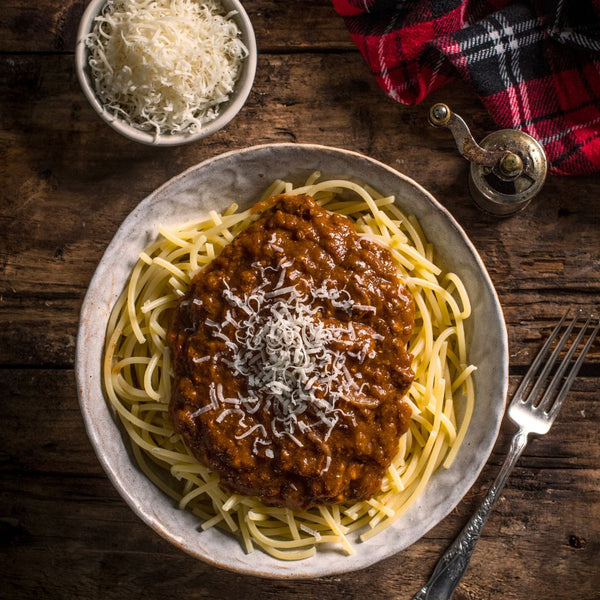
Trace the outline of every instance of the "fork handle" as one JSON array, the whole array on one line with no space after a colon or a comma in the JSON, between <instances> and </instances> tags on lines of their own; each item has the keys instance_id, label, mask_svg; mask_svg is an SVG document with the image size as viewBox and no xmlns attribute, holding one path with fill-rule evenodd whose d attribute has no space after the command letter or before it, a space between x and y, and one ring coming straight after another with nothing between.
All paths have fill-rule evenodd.
<instances>
[{"instance_id":1,"label":"fork handle","mask_svg":"<svg viewBox=\"0 0 600 600\"><path fill-rule=\"evenodd\" d=\"M508 477L527 444L527 432L521 429L513 436L508 454L502 467L491 488L480 506L466 525L460 534L439 560L430 578L424 587L414 596L412 600L450 600L459 582L467 569L476 544L480 536L483 527L505 484Z\"/></svg>"}]
</instances>

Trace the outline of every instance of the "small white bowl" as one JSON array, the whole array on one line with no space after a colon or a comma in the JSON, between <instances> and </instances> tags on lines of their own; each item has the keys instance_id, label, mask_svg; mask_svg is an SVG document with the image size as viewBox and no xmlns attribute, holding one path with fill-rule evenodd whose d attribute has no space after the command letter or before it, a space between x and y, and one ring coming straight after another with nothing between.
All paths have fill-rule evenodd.
<instances>
[{"instance_id":1,"label":"small white bowl","mask_svg":"<svg viewBox=\"0 0 600 600\"><path fill-rule=\"evenodd\" d=\"M117 132L131 140L154 146L176 146L193 142L211 135L224 127L234 118L244 105L251 90L255 76L257 61L257 49L255 35L250 19L239 0L220 0L226 12L235 11L233 19L241 31L241 39L248 51L248 55L243 62L240 75L229 100L221 105L217 117L202 126L198 132L190 134L184 133L164 134L157 137L151 132L147 132L130 125L104 108L96 94L88 63L89 52L84 40L94 27L94 20L101 12L107 0L91 0L82 17L78 30L75 56L77 76L83 91L91 105L104 121Z\"/></svg>"}]
</instances>

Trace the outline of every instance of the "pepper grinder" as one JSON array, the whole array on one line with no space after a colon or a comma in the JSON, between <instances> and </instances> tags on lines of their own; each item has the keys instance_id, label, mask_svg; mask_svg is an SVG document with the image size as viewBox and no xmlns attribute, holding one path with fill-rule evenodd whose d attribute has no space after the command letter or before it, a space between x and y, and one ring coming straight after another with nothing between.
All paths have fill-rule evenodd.
<instances>
[{"instance_id":1,"label":"pepper grinder","mask_svg":"<svg viewBox=\"0 0 600 600\"><path fill-rule=\"evenodd\" d=\"M488 135L478 144L474 139L465 121L445 104L437 103L430 109L429 120L434 127L447 127L454 137L459 153L470 162L469 188L474 202L481 210L497 216L509 216L525 208L543 186L547 172L547 159L543 148L539 142L523 131L508 129L498 130Z\"/></svg>"}]
</instances>

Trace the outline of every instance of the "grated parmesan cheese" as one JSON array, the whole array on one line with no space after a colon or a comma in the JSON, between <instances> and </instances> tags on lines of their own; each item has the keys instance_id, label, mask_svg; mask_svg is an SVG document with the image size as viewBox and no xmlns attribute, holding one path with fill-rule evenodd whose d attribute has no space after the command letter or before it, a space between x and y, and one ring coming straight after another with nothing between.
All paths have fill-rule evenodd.
<instances>
[{"instance_id":1,"label":"grated parmesan cheese","mask_svg":"<svg viewBox=\"0 0 600 600\"><path fill-rule=\"evenodd\" d=\"M226 14L222 6L214 0L108 0L102 12L95 20L95 27L86 40L90 55L89 62L96 93L106 109L133 126L159 135L169 133L195 133L218 115L220 105L228 100L241 71L241 66L248 53L240 38L240 30L231 18L235 13Z\"/></svg>"},{"instance_id":2,"label":"grated parmesan cheese","mask_svg":"<svg viewBox=\"0 0 600 600\"><path fill-rule=\"evenodd\" d=\"M251 430L262 428L256 442L269 445L271 434L279 439L285 435L301 447L302 443L295 435L318 427L323 428L327 439L343 413L339 406L339 401L352 399L354 403L369 402L363 393L364 383L359 385L346 366L346 356L354 356L361 364L367 357L372 358L374 338L362 340L357 334L353 321L326 325L318 318L321 310L318 300L327 299L334 307L349 313L366 308L354 302L346 290L334 289L332 281L327 280L318 288L302 293L296 286L285 283L287 271L291 263L282 261L279 266L281 275L273 287L267 290L268 280L264 273L273 267L258 266L263 283L249 294L237 295L226 285L222 295L231 308L221 324L206 318L204 322L214 336L224 341L229 353L229 359L223 359L234 375L241 376L247 380L247 395L233 399L223 399L220 385L211 384L210 393L211 403L195 412L220 411L218 423L233 412L226 407L227 401L234 402L247 414L254 414L264 405L273 415L270 434L261 426L254 426ZM340 344L359 348L356 353L336 349ZM227 336L228 326L233 326L233 335ZM252 432L247 429L238 440Z\"/></svg>"}]
</instances>

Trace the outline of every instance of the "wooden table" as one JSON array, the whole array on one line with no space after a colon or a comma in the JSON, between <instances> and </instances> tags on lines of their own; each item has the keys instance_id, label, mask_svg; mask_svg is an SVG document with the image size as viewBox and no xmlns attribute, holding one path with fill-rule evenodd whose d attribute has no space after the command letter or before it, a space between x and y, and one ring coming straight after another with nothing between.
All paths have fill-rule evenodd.
<instances>
[{"instance_id":1,"label":"wooden table","mask_svg":"<svg viewBox=\"0 0 600 600\"><path fill-rule=\"evenodd\" d=\"M0 510L2 545L0 598L128 599L141 597L172 598L411 598L428 576L441 553L459 531L490 486L505 455L513 427L505 422L493 454L478 481L452 514L406 551L360 572L315 580L273 581L242 576L210 567L180 552L143 524L119 497L102 470L86 436L77 401L73 370L79 311L88 283L106 246L123 219L149 192L186 168L225 151L271 141L319 143L359 151L391 165L424 185L450 210L471 238L491 274L505 312L510 344L510 390L514 389L551 325L567 306L598 314L600 287L600 177L550 178L538 199L519 215L502 221L480 213L471 202L467 190L467 162L458 155L449 132L431 129L425 120L431 103L444 100L468 121L478 139L496 128L478 100L460 82L442 89L420 106L404 108L383 95L328 0L294 2L255 0L244 3L256 29L260 53L255 84L247 105L230 125L202 143L166 150L129 143L102 123L85 100L73 71L76 28L86 2L82 0L5 0L0 8L0 387L2 420ZM467 574L455 596L459 599L596 599L600 597L600 401L600 349L597 343L551 433L528 446L486 527Z\"/></svg>"}]
</instances>

